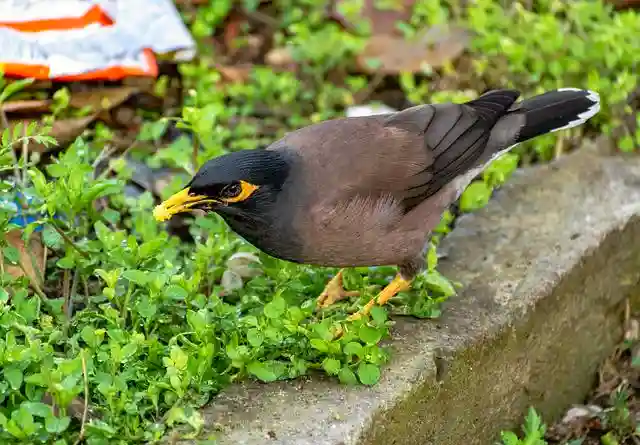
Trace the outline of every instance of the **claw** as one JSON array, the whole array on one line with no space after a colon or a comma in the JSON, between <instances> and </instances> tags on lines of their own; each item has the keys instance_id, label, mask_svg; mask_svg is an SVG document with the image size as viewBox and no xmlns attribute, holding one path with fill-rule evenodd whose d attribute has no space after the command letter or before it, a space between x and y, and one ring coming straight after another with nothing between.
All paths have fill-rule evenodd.
<instances>
[{"instance_id":1,"label":"claw","mask_svg":"<svg viewBox=\"0 0 640 445\"><path fill-rule=\"evenodd\" d=\"M336 275L328 282L323 291L317 298L317 308L326 308L337 302L346 298L359 295L359 291L346 291L343 286L343 269L340 269Z\"/></svg>"}]
</instances>

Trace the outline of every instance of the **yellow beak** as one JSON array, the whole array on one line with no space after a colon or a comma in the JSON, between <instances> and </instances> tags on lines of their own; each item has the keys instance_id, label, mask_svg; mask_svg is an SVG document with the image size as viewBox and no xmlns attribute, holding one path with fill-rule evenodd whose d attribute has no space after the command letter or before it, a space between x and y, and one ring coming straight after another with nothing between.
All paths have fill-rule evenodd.
<instances>
[{"instance_id":1,"label":"yellow beak","mask_svg":"<svg viewBox=\"0 0 640 445\"><path fill-rule=\"evenodd\" d=\"M208 199L206 195L189 195L189 188L186 188L173 195L153 209L153 217L158 221L165 221L169 219L175 214L188 211L195 205L204 201L215 201Z\"/></svg>"}]
</instances>

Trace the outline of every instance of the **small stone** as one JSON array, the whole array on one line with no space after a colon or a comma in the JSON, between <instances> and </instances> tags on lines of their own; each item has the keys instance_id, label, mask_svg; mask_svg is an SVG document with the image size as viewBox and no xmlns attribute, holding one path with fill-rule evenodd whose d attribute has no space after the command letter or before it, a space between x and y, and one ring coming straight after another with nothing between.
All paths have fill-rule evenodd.
<instances>
[{"instance_id":1,"label":"small stone","mask_svg":"<svg viewBox=\"0 0 640 445\"><path fill-rule=\"evenodd\" d=\"M226 292L231 292L235 290L243 287L243 282L242 277L238 275L238 274L231 270L225 270L222 276L221 280L221 284Z\"/></svg>"}]
</instances>

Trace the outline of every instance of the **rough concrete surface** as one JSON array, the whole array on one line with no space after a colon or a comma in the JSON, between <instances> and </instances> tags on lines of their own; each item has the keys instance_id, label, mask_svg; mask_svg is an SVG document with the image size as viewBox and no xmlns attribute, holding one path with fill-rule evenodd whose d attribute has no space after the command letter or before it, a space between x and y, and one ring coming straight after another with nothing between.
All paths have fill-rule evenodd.
<instances>
[{"instance_id":1,"label":"rough concrete surface","mask_svg":"<svg viewBox=\"0 0 640 445\"><path fill-rule=\"evenodd\" d=\"M381 382L373 387L347 387L326 379L234 386L220 396L204 411L207 427L218 432L219 444L313 445L392 444L420 445L495 444L501 429L518 428L529 405L534 405L550 421L571 404L580 402L593 383L597 366L621 339L623 306L626 299L637 300L640 276L640 160L636 158L607 157L587 148L545 166L519 171L484 209L460 218L455 229L442 244L449 257L442 261L441 271L464 286L459 295L447 301L440 320L418 320L396 317L397 324L392 330L392 361L383 371Z\"/></svg>"}]
</instances>

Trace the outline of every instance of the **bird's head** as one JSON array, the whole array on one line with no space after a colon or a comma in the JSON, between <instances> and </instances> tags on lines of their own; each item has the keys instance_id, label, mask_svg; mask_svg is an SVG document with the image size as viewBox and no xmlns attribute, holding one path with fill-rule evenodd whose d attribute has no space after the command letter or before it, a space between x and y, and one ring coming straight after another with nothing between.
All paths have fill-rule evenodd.
<instances>
[{"instance_id":1,"label":"bird's head","mask_svg":"<svg viewBox=\"0 0 640 445\"><path fill-rule=\"evenodd\" d=\"M201 167L184 189L170 197L155 208L153 214L157 221L169 220L173 215L195 209L232 214L259 212L267 205L274 202L274 198L281 188L288 175L289 165L282 153L273 150L257 149L230 153L210 160Z\"/></svg>"}]
</instances>

